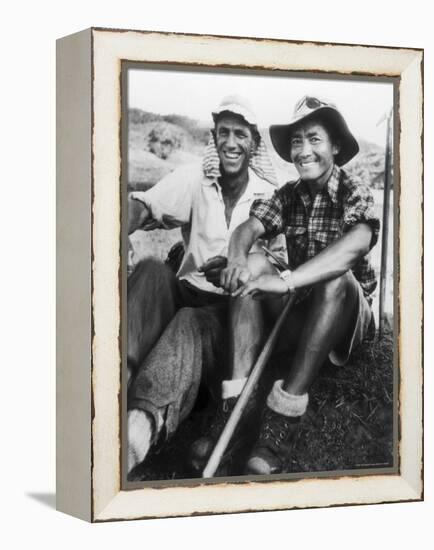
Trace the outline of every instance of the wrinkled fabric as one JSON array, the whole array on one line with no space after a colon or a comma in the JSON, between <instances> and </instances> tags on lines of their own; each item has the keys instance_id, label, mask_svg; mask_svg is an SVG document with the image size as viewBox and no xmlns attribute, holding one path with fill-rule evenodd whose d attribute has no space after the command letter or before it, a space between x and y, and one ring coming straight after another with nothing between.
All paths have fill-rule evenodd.
<instances>
[{"instance_id":1,"label":"wrinkled fabric","mask_svg":"<svg viewBox=\"0 0 434 550\"><path fill-rule=\"evenodd\" d=\"M166 266L156 259L146 259L139 263L128 279L127 286L127 332L128 336L127 347L128 364L133 368L138 368L177 311L178 283L172 271Z\"/></svg>"},{"instance_id":2,"label":"wrinkled fabric","mask_svg":"<svg viewBox=\"0 0 434 550\"><path fill-rule=\"evenodd\" d=\"M246 189L234 207L229 225L226 224L224 199L221 187L217 179L205 177L201 163L195 163L180 167L165 177L151 189L145 192L132 192L131 196L145 204L150 211L152 219L157 221L160 227L168 229L180 226L185 249L185 253L177 277L190 283L199 289L221 295L223 290L212 285L198 269L213 256L227 256L230 238L235 228L248 219L251 206L256 199L263 199L271 197L275 187L257 175L252 169L248 171L249 179ZM284 261L286 260L286 250L284 236L271 240L259 240L253 245L251 252L264 254L261 245L265 245Z\"/></svg>"},{"instance_id":3,"label":"wrinkled fabric","mask_svg":"<svg viewBox=\"0 0 434 550\"><path fill-rule=\"evenodd\" d=\"M171 435L180 423L190 412L196 399L201 379L207 379L212 383L219 376L218 371L225 352L226 322L228 297L200 291L187 283L178 280L167 266L154 259L148 259L140 262L128 283L128 363L137 370L128 392L128 409L139 409L150 413L158 426L158 415L163 416L167 435Z\"/></svg>"},{"instance_id":4,"label":"wrinkled fabric","mask_svg":"<svg viewBox=\"0 0 434 550\"><path fill-rule=\"evenodd\" d=\"M301 180L288 183L276 192L271 199L257 199L252 206L250 214L260 220L266 231L264 238L271 238L284 233L287 242L288 262L290 269L294 269L315 256L355 225L359 223L367 223L372 229L371 249L376 243L379 235L380 222L375 212L373 196L368 186L358 178L351 176L335 165L326 187L316 194L315 201L311 199L306 183ZM361 287L366 298L371 302L371 296L377 285L376 275L367 255L357 261L352 270Z\"/></svg>"},{"instance_id":5,"label":"wrinkled fabric","mask_svg":"<svg viewBox=\"0 0 434 550\"><path fill-rule=\"evenodd\" d=\"M167 438L176 430L180 422L190 414L196 400L202 376L211 376L218 366L218 357L223 344L224 309L219 305L200 308L183 307L178 311L144 362L131 388L128 408L145 410L153 416L156 423L158 412L163 416Z\"/></svg>"}]
</instances>

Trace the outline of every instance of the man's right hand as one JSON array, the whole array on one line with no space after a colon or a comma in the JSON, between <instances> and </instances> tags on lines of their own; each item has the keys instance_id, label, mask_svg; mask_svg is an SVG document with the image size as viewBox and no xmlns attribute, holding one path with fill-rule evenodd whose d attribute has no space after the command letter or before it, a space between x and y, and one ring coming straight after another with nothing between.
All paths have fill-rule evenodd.
<instances>
[{"instance_id":1,"label":"man's right hand","mask_svg":"<svg viewBox=\"0 0 434 550\"><path fill-rule=\"evenodd\" d=\"M137 229L142 228L147 221L152 223L152 220L149 220L150 216L150 212L144 203L138 200L128 196L128 234L130 234L137 230ZM151 228L146 226L146 230Z\"/></svg>"},{"instance_id":2,"label":"man's right hand","mask_svg":"<svg viewBox=\"0 0 434 550\"><path fill-rule=\"evenodd\" d=\"M220 285L223 289L232 294L234 292L241 286L247 283L251 278L251 274L248 268L247 259L243 257L235 260L228 260L228 264L226 268L221 271L220 278Z\"/></svg>"},{"instance_id":3,"label":"man's right hand","mask_svg":"<svg viewBox=\"0 0 434 550\"><path fill-rule=\"evenodd\" d=\"M228 263L226 268L221 272L220 279L220 286L224 288L227 292L232 293L245 284L252 278L252 274L249 269L248 264L248 255L254 242L266 232L264 227L257 217L251 216L248 220L236 227L231 236L228 251Z\"/></svg>"}]
</instances>

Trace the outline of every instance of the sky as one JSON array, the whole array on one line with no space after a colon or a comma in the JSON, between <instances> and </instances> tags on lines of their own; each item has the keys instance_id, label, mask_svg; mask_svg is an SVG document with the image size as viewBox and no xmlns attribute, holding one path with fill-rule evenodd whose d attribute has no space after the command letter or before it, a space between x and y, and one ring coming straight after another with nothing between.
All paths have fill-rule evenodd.
<instances>
[{"instance_id":1,"label":"sky","mask_svg":"<svg viewBox=\"0 0 434 550\"><path fill-rule=\"evenodd\" d=\"M356 137L384 146L386 129L384 122L378 125L379 120L393 107L393 85L387 82L315 78L302 78L291 76L258 75L211 72L163 70L134 68L128 70L128 104L130 108L137 108L159 114L176 114L185 115L212 124L211 112L226 95L239 94L247 98L258 116L260 127L289 122L296 102L303 96L307 94L330 100L338 107Z\"/></svg>"}]
</instances>

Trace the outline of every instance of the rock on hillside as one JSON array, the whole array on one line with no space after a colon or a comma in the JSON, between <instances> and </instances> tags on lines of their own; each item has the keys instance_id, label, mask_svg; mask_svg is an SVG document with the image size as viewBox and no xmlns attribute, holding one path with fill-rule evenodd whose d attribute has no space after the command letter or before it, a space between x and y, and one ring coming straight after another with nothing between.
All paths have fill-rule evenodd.
<instances>
[{"instance_id":1,"label":"rock on hillside","mask_svg":"<svg viewBox=\"0 0 434 550\"><path fill-rule=\"evenodd\" d=\"M177 166L198 159L204 147L204 143L197 140L197 130L198 124L185 117L178 117L181 122L189 121L186 128L165 119L169 118L176 120L175 114L164 117L136 109L131 109L129 114L128 155L128 189L148 189ZM187 128L196 128L196 134L192 135Z\"/></svg>"},{"instance_id":2,"label":"rock on hillside","mask_svg":"<svg viewBox=\"0 0 434 550\"><path fill-rule=\"evenodd\" d=\"M160 180L174 168L172 164L161 159L157 156L147 151L143 148L130 148L128 155L128 186L129 190L145 190L151 187Z\"/></svg>"}]
</instances>

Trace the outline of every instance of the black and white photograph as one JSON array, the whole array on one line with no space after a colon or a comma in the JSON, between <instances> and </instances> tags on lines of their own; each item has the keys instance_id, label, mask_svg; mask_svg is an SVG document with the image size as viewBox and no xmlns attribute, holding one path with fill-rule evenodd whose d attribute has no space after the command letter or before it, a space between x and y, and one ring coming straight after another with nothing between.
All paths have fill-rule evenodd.
<instances>
[{"instance_id":1,"label":"black and white photograph","mask_svg":"<svg viewBox=\"0 0 434 550\"><path fill-rule=\"evenodd\" d=\"M5 3L2 128L4 160L2 307L4 311L3 448L3 548L154 548L261 549L278 546L347 550L429 548L432 540L434 420L434 339L428 337L433 320L433 198L434 83L432 25L427 2L343 4L335 0L304 3L220 1L215 7L194 2L42 2Z\"/></svg>"},{"instance_id":2,"label":"black and white photograph","mask_svg":"<svg viewBox=\"0 0 434 550\"><path fill-rule=\"evenodd\" d=\"M122 67L122 139L123 191L128 205L123 223L126 244L123 257L127 299L122 310L126 329L124 377L127 397L124 424L128 482L223 478L262 479L272 476L301 478L316 475L392 473L397 471L397 356L395 343L394 259L396 255L394 197L394 84L390 79L322 76L318 74L271 74L153 67L133 62Z\"/></svg>"}]
</instances>

